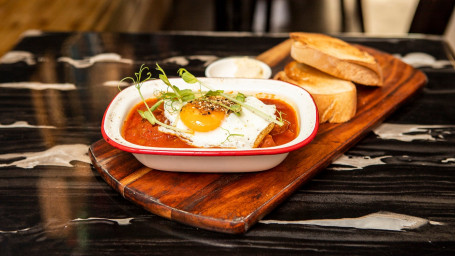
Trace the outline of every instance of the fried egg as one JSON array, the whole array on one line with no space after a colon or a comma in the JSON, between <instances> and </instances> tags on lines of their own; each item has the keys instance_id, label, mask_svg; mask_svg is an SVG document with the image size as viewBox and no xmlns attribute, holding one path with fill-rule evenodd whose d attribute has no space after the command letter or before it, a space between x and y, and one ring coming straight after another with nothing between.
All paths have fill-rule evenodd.
<instances>
[{"instance_id":1,"label":"fried egg","mask_svg":"<svg viewBox=\"0 0 455 256\"><path fill-rule=\"evenodd\" d=\"M160 126L159 130L164 133L175 135L179 137L190 145L197 147L214 148L212 147L223 148L229 148L244 149L253 148L258 137L271 123L249 110L243 107L239 115L232 113L228 113L223 109L214 109L210 111L205 111L201 110L193 103L181 103L174 101L166 100L164 103L164 114L171 126L174 126L180 130L186 130L189 132L179 132ZM249 96L245 98L245 104L253 107L271 116L275 116L276 109L276 105L267 105L255 97Z\"/></svg>"}]
</instances>

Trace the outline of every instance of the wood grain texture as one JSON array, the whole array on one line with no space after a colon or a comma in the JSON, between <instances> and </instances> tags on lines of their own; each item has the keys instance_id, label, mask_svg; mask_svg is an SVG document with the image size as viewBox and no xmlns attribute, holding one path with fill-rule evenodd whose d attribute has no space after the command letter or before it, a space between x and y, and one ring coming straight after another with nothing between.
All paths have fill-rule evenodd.
<instances>
[{"instance_id":1,"label":"wood grain texture","mask_svg":"<svg viewBox=\"0 0 455 256\"><path fill-rule=\"evenodd\" d=\"M169 219L205 229L228 233L243 233L295 191L298 187L308 180L352 146L400 105L426 83L426 75L388 54L369 48L359 46L373 55L381 65L384 75L384 86L377 88L358 86L358 107L356 116L350 121L342 124L322 124L315 139L307 146L290 153L285 161L273 169L254 173L223 174L163 172L145 168L130 154L112 147L103 140L98 141L90 146L90 156L95 167L108 184L121 193L125 198L138 204L151 212ZM260 56L268 56L276 62L273 52L285 58L287 47L277 47ZM268 62L269 58L261 58L262 61Z\"/></svg>"},{"instance_id":2,"label":"wood grain texture","mask_svg":"<svg viewBox=\"0 0 455 256\"><path fill-rule=\"evenodd\" d=\"M292 44L292 39L288 39L275 46L269 50L257 56L256 59L257 59L266 63L271 67L275 67L287 57L288 57Z\"/></svg>"},{"instance_id":3,"label":"wood grain texture","mask_svg":"<svg viewBox=\"0 0 455 256\"><path fill-rule=\"evenodd\" d=\"M22 34L28 30L55 31L99 31L122 32L153 32L162 29L163 24L170 12L172 5L172 1L143 0L130 1L126 0L36 0L31 1L25 0L0 0L0 16L2 19L2 26L0 26L0 34L3 38L0 42L0 57L9 50L22 38Z\"/></svg>"}]
</instances>

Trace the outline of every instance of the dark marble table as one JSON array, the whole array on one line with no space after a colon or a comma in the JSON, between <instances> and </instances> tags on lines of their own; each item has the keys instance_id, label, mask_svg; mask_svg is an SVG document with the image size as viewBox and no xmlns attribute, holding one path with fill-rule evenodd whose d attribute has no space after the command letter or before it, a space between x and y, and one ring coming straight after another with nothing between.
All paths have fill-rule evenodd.
<instances>
[{"instance_id":1,"label":"dark marble table","mask_svg":"<svg viewBox=\"0 0 455 256\"><path fill-rule=\"evenodd\" d=\"M439 38L381 38L341 37L347 41L372 47L393 54L425 72L429 84L352 148L244 234L230 235L202 230L161 218L126 200L104 182L91 166L87 151L89 145L101 138L100 125L105 108L117 92L117 81L134 73L142 63L152 67L158 61L170 75L183 66L197 75L203 76L206 65L219 57L235 55L256 55L284 40L287 35L257 36L246 34L108 34L86 33L43 33L33 30L24 36L14 49L0 58L0 255L245 255L455 255L455 71L450 62L453 56L446 43Z\"/></svg>"}]
</instances>

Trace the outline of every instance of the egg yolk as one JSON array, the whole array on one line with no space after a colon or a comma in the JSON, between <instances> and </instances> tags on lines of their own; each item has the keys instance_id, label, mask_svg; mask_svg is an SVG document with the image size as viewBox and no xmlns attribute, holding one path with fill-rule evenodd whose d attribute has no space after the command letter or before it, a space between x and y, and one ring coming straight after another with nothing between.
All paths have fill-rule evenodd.
<instances>
[{"instance_id":1,"label":"egg yolk","mask_svg":"<svg viewBox=\"0 0 455 256\"><path fill-rule=\"evenodd\" d=\"M180 114L180 118L183 123L190 129L194 131L201 132L206 132L211 131L215 129L220 126L226 115L224 111L209 111L207 112L199 110L194 104L189 103L182 107Z\"/></svg>"}]
</instances>

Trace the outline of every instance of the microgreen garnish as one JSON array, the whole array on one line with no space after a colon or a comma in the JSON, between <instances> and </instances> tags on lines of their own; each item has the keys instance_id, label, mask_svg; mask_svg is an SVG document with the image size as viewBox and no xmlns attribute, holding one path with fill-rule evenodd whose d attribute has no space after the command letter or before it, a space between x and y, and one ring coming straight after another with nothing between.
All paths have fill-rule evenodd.
<instances>
[{"instance_id":1,"label":"microgreen garnish","mask_svg":"<svg viewBox=\"0 0 455 256\"><path fill-rule=\"evenodd\" d=\"M282 122L284 121L284 117L283 119L282 114L283 114L282 111L277 111L278 115L279 115L278 120Z\"/></svg>"},{"instance_id":2,"label":"microgreen garnish","mask_svg":"<svg viewBox=\"0 0 455 256\"><path fill-rule=\"evenodd\" d=\"M211 96L219 96L225 91L221 90L214 90L216 91L211 90L207 92L203 95L208 97Z\"/></svg>"},{"instance_id":3,"label":"microgreen garnish","mask_svg":"<svg viewBox=\"0 0 455 256\"><path fill-rule=\"evenodd\" d=\"M141 87L144 82L153 79L148 67L143 64L135 75L135 78L131 77L126 77L119 81L118 89L120 90L120 84L129 79L137 89L141 99L146 108L147 111L137 110L141 117L149 121L152 125L156 124L178 132L193 133L192 131L179 129L173 126L161 122L154 116L153 111L157 109L166 100L171 100L171 107L174 102L180 102L179 107L174 109L179 112L184 103L196 100L204 100L218 105L238 115L240 114L242 107L244 107L252 112L268 121L282 126L284 121L281 115L281 112L278 112L279 118L267 114L256 108L245 103L246 96L240 92L236 96L226 93L222 90L215 90L198 79L184 68L178 69L178 74L186 83L193 84L198 83L201 87L203 86L210 91L204 92L195 92L190 89L185 89L181 90L176 86L172 85L163 69L156 63L156 70L162 73L157 76L173 91L163 92L158 96L159 100L151 107L149 107L141 91ZM214 96L221 96L232 102L227 104L211 99ZM241 134L230 134L229 134L225 141L226 141L232 136L244 136ZM145 72L145 78L142 78L144 70Z\"/></svg>"},{"instance_id":4,"label":"microgreen garnish","mask_svg":"<svg viewBox=\"0 0 455 256\"><path fill-rule=\"evenodd\" d=\"M231 134L230 131L221 127L221 129L222 129L228 132L228 136L226 138L223 142L220 143L223 144L228 141L229 141L230 137L234 136L238 136L242 137L245 135L241 134Z\"/></svg>"},{"instance_id":5,"label":"microgreen garnish","mask_svg":"<svg viewBox=\"0 0 455 256\"><path fill-rule=\"evenodd\" d=\"M156 70L160 71L163 74L159 74L159 78L169 87L173 90L176 96L177 100L181 103L183 102L182 97L182 96L180 93L180 89L177 87L171 84L168 79L167 76L162 68L156 62Z\"/></svg>"},{"instance_id":6,"label":"microgreen garnish","mask_svg":"<svg viewBox=\"0 0 455 256\"><path fill-rule=\"evenodd\" d=\"M209 96L210 97L215 96L220 96L225 98L227 98L222 95L224 95L224 91L222 90L214 90L216 91L211 90L207 92L200 98L206 98L204 99L214 104L217 104L234 113L238 115L240 115L241 107L239 104L229 104L229 106L218 101L210 100ZM242 93L243 97L243 102L244 100L244 96Z\"/></svg>"},{"instance_id":7,"label":"microgreen garnish","mask_svg":"<svg viewBox=\"0 0 455 256\"><path fill-rule=\"evenodd\" d=\"M146 102L141 92L141 87L144 82L152 79L152 76L150 72L146 72L147 77L143 80L141 79L142 75L142 71L150 69L148 67L144 67L144 63L140 68L139 72L135 73L136 80L132 77L126 77L122 79L119 83L119 84L124 81L127 80L131 80L133 84L137 89L141 98L149 113L148 118L146 119L148 119L150 123L155 124L157 120L156 119L153 114L152 111ZM141 116L143 116L142 113ZM120 91L120 86L119 89Z\"/></svg>"},{"instance_id":8,"label":"microgreen garnish","mask_svg":"<svg viewBox=\"0 0 455 256\"><path fill-rule=\"evenodd\" d=\"M246 96L244 94L240 93L238 93L236 97L237 100L241 102L245 102Z\"/></svg>"},{"instance_id":9,"label":"microgreen garnish","mask_svg":"<svg viewBox=\"0 0 455 256\"><path fill-rule=\"evenodd\" d=\"M187 83L192 84L197 83L199 80L193 75L185 69L184 68L180 68L178 71L179 76Z\"/></svg>"},{"instance_id":10,"label":"microgreen garnish","mask_svg":"<svg viewBox=\"0 0 455 256\"><path fill-rule=\"evenodd\" d=\"M170 92L162 93L160 96L161 99L167 99L173 101L185 102L193 100L196 97L194 92L190 89L186 89L182 90L178 89L178 87L174 86L176 91L177 92Z\"/></svg>"},{"instance_id":11,"label":"microgreen garnish","mask_svg":"<svg viewBox=\"0 0 455 256\"><path fill-rule=\"evenodd\" d=\"M241 106L237 104L227 105L221 102L216 100L212 100L211 98L207 98L201 97L200 101L201 100L204 100L209 102L213 104L216 104L222 107L231 112L236 113L234 114L240 115L241 107Z\"/></svg>"},{"instance_id":12,"label":"microgreen garnish","mask_svg":"<svg viewBox=\"0 0 455 256\"><path fill-rule=\"evenodd\" d=\"M228 94L222 92L220 95L238 104L242 107L244 107L259 116L270 122L272 122L280 126L284 125L283 121L277 120L275 116L273 116L269 115L254 107L244 103L244 98L242 102L241 98L237 99L237 97L235 98ZM198 83L203 86L212 91L214 90L208 85L204 83L198 79L184 68L180 68L178 71L179 76L181 76L184 81L190 84Z\"/></svg>"},{"instance_id":13,"label":"microgreen garnish","mask_svg":"<svg viewBox=\"0 0 455 256\"><path fill-rule=\"evenodd\" d=\"M149 72L146 73L147 76L148 77L142 80L141 78L143 70L147 70L149 69L148 67L144 67L144 63L143 65L141 65L139 72L135 73L135 75L136 79L135 79L131 77L126 77L119 81L118 85L118 89L121 90L120 86L122 82L123 82L126 80L131 80L134 86L138 89L140 89L140 88L145 81L153 79L151 73Z\"/></svg>"},{"instance_id":14,"label":"microgreen garnish","mask_svg":"<svg viewBox=\"0 0 455 256\"><path fill-rule=\"evenodd\" d=\"M148 67L144 67L144 63L136 74L135 75L136 79L132 77L126 77L122 79L119 83L119 84L124 81L127 80L131 80L133 84L137 89L141 99L146 107L147 111L143 111L139 110L138 111L141 117L147 120L153 125L157 124L164 127L178 131L184 132L188 132L187 131L179 129L176 128L163 123L156 119L156 118L153 113L153 111L164 101L162 100L161 100L156 103L150 108L147 103L141 92L141 87L145 81L151 80L152 76L150 72L147 72L146 75L147 77L144 79L142 79L142 74L145 70L149 70L149 68Z\"/></svg>"}]
</instances>

